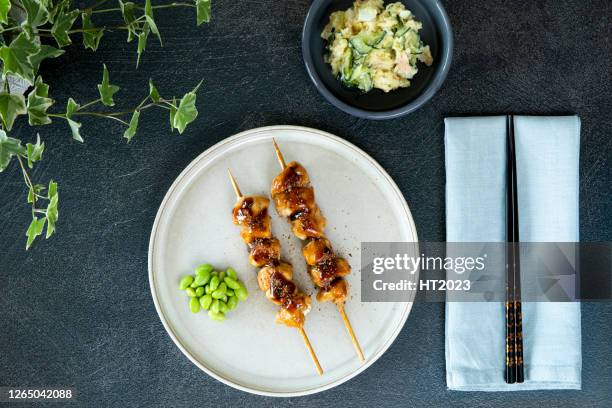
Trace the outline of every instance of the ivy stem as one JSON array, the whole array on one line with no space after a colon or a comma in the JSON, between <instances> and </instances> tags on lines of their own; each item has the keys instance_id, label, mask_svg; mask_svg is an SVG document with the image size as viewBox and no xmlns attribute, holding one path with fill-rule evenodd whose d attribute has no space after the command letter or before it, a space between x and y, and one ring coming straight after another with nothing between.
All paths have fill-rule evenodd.
<instances>
[{"instance_id":1,"label":"ivy stem","mask_svg":"<svg viewBox=\"0 0 612 408\"><path fill-rule=\"evenodd\" d=\"M194 4L179 2L163 5L152 6L152 9L160 9L178 7L196 7L196 5ZM118 8L112 8L96 10L93 10L92 13L105 13L110 12L121 11L121 8L117 7ZM144 10L144 7L140 6L135 6L135 8L139 9Z\"/></svg>"},{"instance_id":2,"label":"ivy stem","mask_svg":"<svg viewBox=\"0 0 612 408\"><path fill-rule=\"evenodd\" d=\"M34 190L33 185L27 171L25 167L22 159L20 155L16 155L17 158L21 168L25 183L28 188L28 192ZM34 194L34 196L32 200L32 214L33 218L35 216L36 208L36 194Z\"/></svg>"},{"instance_id":3,"label":"ivy stem","mask_svg":"<svg viewBox=\"0 0 612 408\"><path fill-rule=\"evenodd\" d=\"M101 101L101 98L99 98L97 99L92 101L85 104L81 106L80 106L78 110L80 110L95 104Z\"/></svg>"}]
</instances>

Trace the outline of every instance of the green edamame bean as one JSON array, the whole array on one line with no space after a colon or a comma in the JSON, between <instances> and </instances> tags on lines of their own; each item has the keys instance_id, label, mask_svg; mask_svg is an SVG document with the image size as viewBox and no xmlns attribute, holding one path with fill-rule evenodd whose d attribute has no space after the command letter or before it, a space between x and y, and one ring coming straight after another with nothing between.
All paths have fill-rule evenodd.
<instances>
[{"instance_id":1,"label":"green edamame bean","mask_svg":"<svg viewBox=\"0 0 612 408\"><path fill-rule=\"evenodd\" d=\"M215 299L212 303L210 310L215 313L218 313L220 309L220 301L217 299Z\"/></svg>"},{"instance_id":2,"label":"green edamame bean","mask_svg":"<svg viewBox=\"0 0 612 408\"><path fill-rule=\"evenodd\" d=\"M198 313L200 310L200 304L198 298L194 297L193 297L190 299L189 306L192 313Z\"/></svg>"},{"instance_id":3,"label":"green edamame bean","mask_svg":"<svg viewBox=\"0 0 612 408\"><path fill-rule=\"evenodd\" d=\"M235 280L237 279L237 274L235 270L231 267L228 267L226 271L226 275Z\"/></svg>"},{"instance_id":4,"label":"green edamame bean","mask_svg":"<svg viewBox=\"0 0 612 408\"><path fill-rule=\"evenodd\" d=\"M200 305L203 308L201 309L207 310L209 309L212 303L213 299L211 295L208 294L203 296L199 299Z\"/></svg>"},{"instance_id":5,"label":"green edamame bean","mask_svg":"<svg viewBox=\"0 0 612 408\"><path fill-rule=\"evenodd\" d=\"M196 293L195 289L189 287L185 290L188 296L193 298L196 297Z\"/></svg>"},{"instance_id":6,"label":"green edamame bean","mask_svg":"<svg viewBox=\"0 0 612 408\"><path fill-rule=\"evenodd\" d=\"M235 296L235 294L233 290L231 289L227 289L226 291L226 295L229 297L231 297Z\"/></svg>"},{"instance_id":7,"label":"green edamame bean","mask_svg":"<svg viewBox=\"0 0 612 408\"><path fill-rule=\"evenodd\" d=\"M205 288L205 294L211 294L213 292L211 288L210 289L210 285L206 285Z\"/></svg>"},{"instance_id":8,"label":"green edamame bean","mask_svg":"<svg viewBox=\"0 0 612 408\"><path fill-rule=\"evenodd\" d=\"M228 306L225 302L220 302L219 305L219 310L220 312L225 314L226 313L230 310Z\"/></svg>"},{"instance_id":9,"label":"green edamame bean","mask_svg":"<svg viewBox=\"0 0 612 408\"><path fill-rule=\"evenodd\" d=\"M242 286L238 289L234 290L234 292L237 298L241 301L245 301L248 297L248 292L246 288Z\"/></svg>"},{"instance_id":10,"label":"green edamame bean","mask_svg":"<svg viewBox=\"0 0 612 408\"><path fill-rule=\"evenodd\" d=\"M210 264L203 264L199 266L195 269L196 275L205 274L211 275L210 274L214 269L212 265Z\"/></svg>"},{"instance_id":11,"label":"green edamame bean","mask_svg":"<svg viewBox=\"0 0 612 408\"><path fill-rule=\"evenodd\" d=\"M226 295L224 295L224 297L220 299L222 302L227 302L228 300L228 296Z\"/></svg>"},{"instance_id":12,"label":"green edamame bean","mask_svg":"<svg viewBox=\"0 0 612 408\"><path fill-rule=\"evenodd\" d=\"M216 321L224 321L225 319L225 318L224 314L220 313L216 313L211 310L208 313L209 318Z\"/></svg>"},{"instance_id":13,"label":"green edamame bean","mask_svg":"<svg viewBox=\"0 0 612 408\"><path fill-rule=\"evenodd\" d=\"M226 276L224 280L224 281L227 286L228 287L235 290L240 288L240 285L237 280L234 279L228 276Z\"/></svg>"},{"instance_id":14,"label":"green edamame bean","mask_svg":"<svg viewBox=\"0 0 612 408\"><path fill-rule=\"evenodd\" d=\"M203 296L204 294L204 288L202 287L197 287L195 290L196 296L199 297Z\"/></svg>"},{"instance_id":15,"label":"green edamame bean","mask_svg":"<svg viewBox=\"0 0 612 408\"><path fill-rule=\"evenodd\" d=\"M236 289L234 289L234 292L239 300L247 300L245 299L249 297L249 292L242 282L239 281L238 283L240 284L240 288Z\"/></svg>"},{"instance_id":16,"label":"green edamame bean","mask_svg":"<svg viewBox=\"0 0 612 408\"><path fill-rule=\"evenodd\" d=\"M227 295L226 294L227 287L225 283L224 282L219 285L219 286L212 294L213 298L218 299L220 299Z\"/></svg>"},{"instance_id":17,"label":"green edamame bean","mask_svg":"<svg viewBox=\"0 0 612 408\"><path fill-rule=\"evenodd\" d=\"M220 281L218 276L213 276L210 281L209 284L210 287L212 291L215 291L219 286Z\"/></svg>"},{"instance_id":18,"label":"green edamame bean","mask_svg":"<svg viewBox=\"0 0 612 408\"><path fill-rule=\"evenodd\" d=\"M198 286L203 286L207 283L208 283L211 277L210 273L206 273L204 274L197 274L194 281L192 285L195 284Z\"/></svg>"},{"instance_id":19,"label":"green edamame bean","mask_svg":"<svg viewBox=\"0 0 612 408\"><path fill-rule=\"evenodd\" d=\"M222 281L223 281L226 275L226 272L225 271L221 271L220 273L219 271L219 280Z\"/></svg>"},{"instance_id":20,"label":"green edamame bean","mask_svg":"<svg viewBox=\"0 0 612 408\"><path fill-rule=\"evenodd\" d=\"M238 304L239 301L237 297L230 297L227 303L227 306L230 311L236 308Z\"/></svg>"},{"instance_id":21,"label":"green edamame bean","mask_svg":"<svg viewBox=\"0 0 612 408\"><path fill-rule=\"evenodd\" d=\"M180 282L179 287L180 290L184 290L188 288L191 283L192 283L194 279L191 275L186 275L188 276L183 277Z\"/></svg>"}]
</instances>

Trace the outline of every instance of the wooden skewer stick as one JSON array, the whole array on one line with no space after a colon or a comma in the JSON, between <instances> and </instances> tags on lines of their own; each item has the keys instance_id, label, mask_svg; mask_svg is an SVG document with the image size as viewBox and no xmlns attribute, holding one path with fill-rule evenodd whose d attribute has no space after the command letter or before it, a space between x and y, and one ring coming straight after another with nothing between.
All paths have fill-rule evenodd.
<instances>
[{"instance_id":1,"label":"wooden skewer stick","mask_svg":"<svg viewBox=\"0 0 612 408\"><path fill-rule=\"evenodd\" d=\"M337 304L337 306L348 333L350 337L358 357L360 361L364 362L365 358L359 343L357 339L349 319L344 309L344 304ZM273 143L276 154L280 165L283 170L285 169L286 165L284 158L274 138L273 139Z\"/></svg>"},{"instance_id":2,"label":"wooden skewer stick","mask_svg":"<svg viewBox=\"0 0 612 408\"><path fill-rule=\"evenodd\" d=\"M231 172L231 171L228 167L228 172L230 179L232 185L237 198L238 199L242 198L242 194L234 177Z\"/></svg>"},{"instance_id":3,"label":"wooden skewer stick","mask_svg":"<svg viewBox=\"0 0 612 408\"><path fill-rule=\"evenodd\" d=\"M274 138L272 139L275 151L280 165L283 170L285 169L286 165L285 161L281 152Z\"/></svg>"},{"instance_id":4,"label":"wooden skewer stick","mask_svg":"<svg viewBox=\"0 0 612 408\"><path fill-rule=\"evenodd\" d=\"M303 327L299 327L298 330L308 350L312 360L315 365L317 372L320 376L323 375L323 370L314 351L306 333Z\"/></svg>"},{"instance_id":5,"label":"wooden skewer stick","mask_svg":"<svg viewBox=\"0 0 612 408\"><path fill-rule=\"evenodd\" d=\"M299 327L298 330L300 334L315 365L316 370L319 375L323 375L323 370L309 340L307 335L303 327ZM236 195L237 199L241 199L243 197L239 187L234 177L228 168L228 172L232 186Z\"/></svg>"},{"instance_id":6,"label":"wooden skewer stick","mask_svg":"<svg viewBox=\"0 0 612 408\"><path fill-rule=\"evenodd\" d=\"M344 304L337 304L338 310L339 310L346 328L354 347L358 357L361 362L365 362L365 358L359 343L357 339L351 324L346 313L344 309Z\"/></svg>"}]
</instances>

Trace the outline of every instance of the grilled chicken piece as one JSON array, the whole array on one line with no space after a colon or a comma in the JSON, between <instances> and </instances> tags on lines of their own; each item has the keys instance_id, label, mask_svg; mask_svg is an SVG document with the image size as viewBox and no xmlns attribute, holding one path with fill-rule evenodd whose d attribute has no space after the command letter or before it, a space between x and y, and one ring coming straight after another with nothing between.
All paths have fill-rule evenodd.
<instances>
[{"instance_id":1,"label":"grilled chicken piece","mask_svg":"<svg viewBox=\"0 0 612 408\"><path fill-rule=\"evenodd\" d=\"M276 322L284 324L290 327L295 327L299 328L303 326L306 314L310 311L311 305L311 298L301 293L299 293L292 298L292 304L287 307L284 307L279 310L276 315Z\"/></svg>"},{"instance_id":2,"label":"grilled chicken piece","mask_svg":"<svg viewBox=\"0 0 612 408\"><path fill-rule=\"evenodd\" d=\"M320 302L325 302L330 301L336 304L343 304L346 300L348 292L348 284L346 280L342 278L336 278L327 289L322 288L317 295L317 300Z\"/></svg>"},{"instance_id":3,"label":"grilled chicken piece","mask_svg":"<svg viewBox=\"0 0 612 408\"><path fill-rule=\"evenodd\" d=\"M296 187L278 193L273 195L273 197L277 211L281 217L289 217L297 212L307 210L316 207L314 191L313 187Z\"/></svg>"},{"instance_id":4,"label":"grilled chicken piece","mask_svg":"<svg viewBox=\"0 0 612 408\"><path fill-rule=\"evenodd\" d=\"M252 240L248 245L250 250L249 261L252 265L259 267L278 263L280 260L280 242L275 238L261 238Z\"/></svg>"},{"instance_id":5,"label":"grilled chicken piece","mask_svg":"<svg viewBox=\"0 0 612 408\"><path fill-rule=\"evenodd\" d=\"M242 226L240 234L244 242L248 244L257 239L268 238L272 238L270 223L270 219L268 215L269 200L264 197L256 197L250 196L241 198L234 207L233 212L233 220L234 224Z\"/></svg>"},{"instance_id":6,"label":"grilled chicken piece","mask_svg":"<svg viewBox=\"0 0 612 408\"><path fill-rule=\"evenodd\" d=\"M271 289L272 278L274 274L279 274L286 280L290 282L292 279L293 273L292 266L287 263L282 262L277 266L267 266L261 269L258 273L257 278L259 286L262 291L267 293Z\"/></svg>"},{"instance_id":7,"label":"grilled chicken piece","mask_svg":"<svg viewBox=\"0 0 612 408\"><path fill-rule=\"evenodd\" d=\"M351 271L350 266L346 260L342 258L333 257L326 258L309 268L309 273L314 284L321 288L328 288L336 278L348 275Z\"/></svg>"},{"instance_id":8,"label":"grilled chicken piece","mask_svg":"<svg viewBox=\"0 0 612 408\"><path fill-rule=\"evenodd\" d=\"M318 238L323 236L326 223L326 220L321 213L318 207L315 206L314 212L309 210L301 211L292 215L290 218L293 233L300 239L303 240L310 238Z\"/></svg>"},{"instance_id":9,"label":"grilled chicken piece","mask_svg":"<svg viewBox=\"0 0 612 408\"><path fill-rule=\"evenodd\" d=\"M294 188L304 187L308 187L310 183L309 177L307 172L303 166L296 162L290 162L283 170L273 181L272 185L271 194L273 198L277 194L287 191Z\"/></svg>"},{"instance_id":10,"label":"grilled chicken piece","mask_svg":"<svg viewBox=\"0 0 612 408\"><path fill-rule=\"evenodd\" d=\"M315 265L321 261L325 258L333 257L334 255L332 247L330 241L325 238L311 239L304 247L302 252L305 259L308 265Z\"/></svg>"}]
</instances>

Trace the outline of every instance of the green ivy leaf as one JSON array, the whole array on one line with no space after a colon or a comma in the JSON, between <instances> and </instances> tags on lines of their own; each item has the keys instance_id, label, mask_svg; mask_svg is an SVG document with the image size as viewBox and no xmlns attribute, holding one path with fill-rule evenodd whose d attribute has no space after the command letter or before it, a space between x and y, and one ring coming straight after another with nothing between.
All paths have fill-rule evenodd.
<instances>
[{"instance_id":1,"label":"green ivy leaf","mask_svg":"<svg viewBox=\"0 0 612 408\"><path fill-rule=\"evenodd\" d=\"M35 216L34 216L30 225L26 233L27 238L28 237L26 245L26 250L29 249L32 244L37 236L41 235L44 228L45 223L47 219L44 217L39 219Z\"/></svg>"},{"instance_id":2,"label":"green ivy leaf","mask_svg":"<svg viewBox=\"0 0 612 408\"><path fill-rule=\"evenodd\" d=\"M137 35L136 30L135 20L136 20L134 12L135 10L135 4L132 2L125 2L118 0L121 12L125 23L128 29L128 35L127 42L131 42Z\"/></svg>"},{"instance_id":3,"label":"green ivy leaf","mask_svg":"<svg viewBox=\"0 0 612 408\"><path fill-rule=\"evenodd\" d=\"M114 106L113 95L120 89L118 86L109 84L109 74L106 66L104 63L103 68L103 78L102 83L97 86L98 88L102 103L107 106Z\"/></svg>"},{"instance_id":4,"label":"green ivy leaf","mask_svg":"<svg viewBox=\"0 0 612 408\"><path fill-rule=\"evenodd\" d=\"M160 99L160 95L157 89L154 85L151 79L149 81L149 95L153 102L157 103Z\"/></svg>"},{"instance_id":5,"label":"green ivy leaf","mask_svg":"<svg viewBox=\"0 0 612 408\"><path fill-rule=\"evenodd\" d=\"M83 143L84 141L80 133L80 129L82 124L71 119L71 116L81 107L73 98L69 98L67 104L66 112L65 116L71 130L73 139Z\"/></svg>"},{"instance_id":6,"label":"green ivy leaf","mask_svg":"<svg viewBox=\"0 0 612 408\"><path fill-rule=\"evenodd\" d=\"M136 133L140 114L140 111L135 111L132 116L130 121L129 126L125 131L123 135L123 137L127 139L128 143L132 140Z\"/></svg>"},{"instance_id":7,"label":"green ivy leaf","mask_svg":"<svg viewBox=\"0 0 612 408\"><path fill-rule=\"evenodd\" d=\"M9 137L4 130L0 130L0 172L6 169L10 161L13 156L18 155L22 156L26 154L26 148L21 144L21 140Z\"/></svg>"},{"instance_id":8,"label":"green ivy leaf","mask_svg":"<svg viewBox=\"0 0 612 408\"><path fill-rule=\"evenodd\" d=\"M39 194L47 188L43 185L39 184L34 184L28 191L28 197L27 202L30 203L34 203L36 198L34 194Z\"/></svg>"},{"instance_id":9,"label":"green ivy leaf","mask_svg":"<svg viewBox=\"0 0 612 408\"><path fill-rule=\"evenodd\" d=\"M86 49L88 48L92 50L92 51L96 51L99 45L101 38L103 37L104 31L101 27L98 31L93 31L94 27L95 28L91 20L91 15L88 13L81 13L82 21L82 28L85 30L93 30L91 31L83 31L82 35L83 37L83 44Z\"/></svg>"},{"instance_id":10,"label":"green ivy leaf","mask_svg":"<svg viewBox=\"0 0 612 408\"><path fill-rule=\"evenodd\" d=\"M69 118L80 108L80 106L73 98L69 98L67 104L66 113L66 117Z\"/></svg>"},{"instance_id":11,"label":"green ivy leaf","mask_svg":"<svg viewBox=\"0 0 612 408\"><path fill-rule=\"evenodd\" d=\"M146 21L152 33L157 36L158 39L160 43L160 45L163 45L160 33L154 19L152 6L151 4L151 0L145 0L145 6L144 13Z\"/></svg>"},{"instance_id":12,"label":"green ivy leaf","mask_svg":"<svg viewBox=\"0 0 612 408\"><path fill-rule=\"evenodd\" d=\"M183 96L180 101L177 109L172 118L172 127L177 129L181 135L183 133L187 125L195 120L198 114L197 109L195 105L196 101L196 93L202 82L200 82L194 89Z\"/></svg>"},{"instance_id":13,"label":"green ivy leaf","mask_svg":"<svg viewBox=\"0 0 612 408\"><path fill-rule=\"evenodd\" d=\"M49 13L43 1L37 0L21 0L24 9L26 10L27 16L26 20L22 24L22 25L31 38L34 33L33 29L44 24L48 21L49 17Z\"/></svg>"},{"instance_id":14,"label":"green ivy leaf","mask_svg":"<svg viewBox=\"0 0 612 408\"><path fill-rule=\"evenodd\" d=\"M10 0L0 0L0 23L7 24L8 22L8 13L11 8L11 4Z\"/></svg>"},{"instance_id":15,"label":"green ivy leaf","mask_svg":"<svg viewBox=\"0 0 612 408\"><path fill-rule=\"evenodd\" d=\"M143 31L137 34L138 39L137 54L137 62L136 67L138 67L142 53L145 51L146 46L149 33L149 29L147 24L145 24L144 27Z\"/></svg>"},{"instance_id":16,"label":"green ivy leaf","mask_svg":"<svg viewBox=\"0 0 612 408\"><path fill-rule=\"evenodd\" d=\"M38 125L43 125L51 123L51 119L47 114L47 109L55 102L50 98L48 98L48 92L49 86L42 81L42 77L39 76L35 83L35 88L28 94L27 101L28 122L31 126Z\"/></svg>"},{"instance_id":17,"label":"green ivy leaf","mask_svg":"<svg viewBox=\"0 0 612 408\"><path fill-rule=\"evenodd\" d=\"M44 153L45 146L44 142L41 143L39 134L37 134L37 140L35 144L29 143L26 144L26 148L27 152L26 152L28 164L29 168L33 168L33 163L39 161L42 157L43 151Z\"/></svg>"},{"instance_id":18,"label":"green ivy leaf","mask_svg":"<svg viewBox=\"0 0 612 408\"><path fill-rule=\"evenodd\" d=\"M12 73L18 76L32 84L34 80L34 75L33 66L29 58L40 50L37 44L27 38L26 34L21 33L11 42L9 46L3 45L5 46L0 47L0 58L3 63L3 71L4 75Z\"/></svg>"},{"instance_id":19,"label":"green ivy leaf","mask_svg":"<svg viewBox=\"0 0 612 408\"><path fill-rule=\"evenodd\" d=\"M13 94L4 92L0 92L0 117L5 129L10 131L17 116L23 114L27 113L24 96L20 94Z\"/></svg>"},{"instance_id":20,"label":"green ivy leaf","mask_svg":"<svg viewBox=\"0 0 612 408\"><path fill-rule=\"evenodd\" d=\"M207 23L210 22L211 10L211 0L195 0L196 8L196 12L197 24L198 26L205 22Z\"/></svg>"},{"instance_id":21,"label":"green ivy leaf","mask_svg":"<svg viewBox=\"0 0 612 408\"><path fill-rule=\"evenodd\" d=\"M29 56L29 60L31 64L34 73L37 73L41 62L45 59L50 58L55 58L65 53L64 51L48 45L41 45L38 51L34 54Z\"/></svg>"},{"instance_id":22,"label":"green ivy leaf","mask_svg":"<svg viewBox=\"0 0 612 408\"><path fill-rule=\"evenodd\" d=\"M51 29L51 33L60 48L71 44L72 42L69 36L68 32L72 27L75 21L79 14L79 10L73 10L69 12L66 12L62 9L56 17L53 25Z\"/></svg>"},{"instance_id":23,"label":"green ivy leaf","mask_svg":"<svg viewBox=\"0 0 612 408\"><path fill-rule=\"evenodd\" d=\"M48 191L48 195L49 203L46 210L47 225L46 238L47 240L55 231L55 225L58 219L59 215L58 207L59 199L59 195L57 191L57 183L52 180L49 183Z\"/></svg>"}]
</instances>

